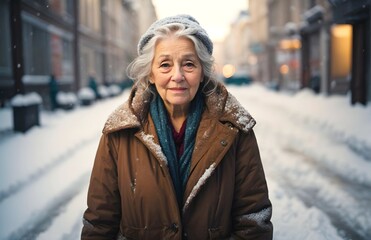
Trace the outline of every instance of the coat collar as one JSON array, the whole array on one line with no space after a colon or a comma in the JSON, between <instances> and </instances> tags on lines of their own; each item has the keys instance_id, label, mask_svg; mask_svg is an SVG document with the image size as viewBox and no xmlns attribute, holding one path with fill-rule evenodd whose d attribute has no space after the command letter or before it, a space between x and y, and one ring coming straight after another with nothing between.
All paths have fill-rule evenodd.
<instances>
[{"instance_id":1,"label":"coat collar","mask_svg":"<svg viewBox=\"0 0 371 240\"><path fill-rule=\"evenodd\" d=\"M106 122L103 131L105 134L128 128L141 128L147 121L149 106L151 99L151 94L143 88L134 86L127 101L118 107L115 111L111 113ZM240 130L246 132L250 130L256 123L247 110L244 109L234 96L230 94L224 86L220 83L218 83L213 93L205 97L205 102L206 108L210 115L212 117L224 123L228 122Z\"/></svg>"}]
</instances>

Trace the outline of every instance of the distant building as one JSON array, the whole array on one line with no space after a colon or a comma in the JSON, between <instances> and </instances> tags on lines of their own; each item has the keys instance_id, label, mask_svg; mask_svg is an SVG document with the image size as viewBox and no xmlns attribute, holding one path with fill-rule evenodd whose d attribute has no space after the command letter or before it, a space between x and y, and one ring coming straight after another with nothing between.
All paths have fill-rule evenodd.
<instances>
[{"instance_id":1,"label":"distant building","mask_svg":"<svg viewBox=\"0 0 371 240\"><path fill-rule=\"evenodd\" d=\"M249 18L247 26L244 30L248 37L245 41L249 46L249 52L241 51L241 55L248 59L249 67L254 74L255 79L277 89L296 91L302 88L310 88L318 93L331 94L351 94L351 103L357 103L366 104L371 101L371 51L370 47L371 31L371 13L370 0L267 0L257 1L249 0ZM229 38L237 35L232 28ZM230 45L226 45L229 51L234 52ZM229 42L238 40L231 40L227 38Z\"/></svg>"},{"instance_id":2,"label":"distant building","mask_svg":"<svg viewBox=\"0 0 371 240\"><path fill-rule=\"evenodd\" d=\"M125 72L126 66L136 55L136 47L139 36L138 26L146 27L157 18L151 0L132 1L128 0L112 0L108 1L98 0L0 0L0 26L2 30L2 38L0 38L0 105L4 106L5 102L15 94L36 91L43 97L44 107L49 108L50 104L48 97L49 89L48 83L52 74L57 81L59 88L64 91L76 91L80 88L87 86L89 77L94 77L98 84L120 83L127 80ZM145 20L143 14L138 14L138 10L146 13Z\"/></svg>"},{"instance_id":3,"label":"distant building","mask_svg":"<svg viewBox=\"0 0 371 240\"><path fill-rule=\"evenodd\" d=\"M300 62L301 62L301 57L300 53L301 45L301 41L299 31L302 21L301 15L309 1L295 0L273 0L268 2L268 23L269 27L268 34L268 55L270 60L269 64L270 72L270 83L278 89L285 89L291 91L297 91L300 87L300 74L302 70Z\"/></svg>"},{"instance_id":4,"label":"distant building","mask_svg":"<svg viewBox=\"0 0 371 240\"><path fill-rule=\"evenodd\" d=\"M145 32L149 27L157 18L156 12L153 4L151 0L126 0L132 2L136 7L135 6L136 11L135 11L138 17L138 25L136 29L135 30L139 36L140 36L145 33Z\"/></svg>"},{"instance_id":5,"label":"distant building","mask_svg":"<svg viewBox=\"0 0 371 240\"><path fill-rule=\"evenodd\" d=\"M234 21L231 25L231 29L229 35L227 35L224 41L223 65L230 65L234 67L237 72L242 72L250 74L252 70L248 62L249 50L249 41L250 29L249 24L250 24L248 12L246 11L241 11Z\"/></svg>"},{"instance_id":6,"label":"distant building","mask_svg":"<svg viewBox=\"0 0 371 240\"><path fill-rule=\"evenodd\" d=\"M331 29L332 42L331 53L330 87L336 86L340 79L344 79L348 81L348 86L351 93L351 101L353 104L357 103L366 104L371 101L371 15L371 0L328 0L331 4L333 16L333 25ZM348 43L349 50L343 48L345 44L339 47L339 42L343 42ZM349 70L348 75L344 75L348 72L340 72L344 68ZM341 58L347 57L342 62Z\"/></svg>"},{"instance_id":7,"label":"distant building","mask_svg":"<svg viewBox=\"0 0 371 240\"><path fill-rule=\"evenodd\" d=\"M269 49L268 26L268 15L267 0L262 0L258 1L249 1L249 8L248 10L250 18L250 25L251 29L250 31L249 38L250 38L248 47L249 51L248 61L250 65L253 70L254 79L260 82L264 83L268 83L271 78L270 73L269 67L270 65L266 63L270 61L268 53Z\"/></svg>"},{"instance_id":8,"label":"distant building","mask_svg":"<svg viewBox=\"0 0 371 240\"><path fill-rule=\"evenodd\" d=\"M311 1L311 4L302 15L305 23L300 30L302 42L302 66L303 68L301 82L303 87L309 87L318 92L329 94L351 94L351 104L357 103L366 104L371 101L371 77L370 70L371 64L370 43L371 35L370 0L317 0Z\"/></svg>"}]
</instances>

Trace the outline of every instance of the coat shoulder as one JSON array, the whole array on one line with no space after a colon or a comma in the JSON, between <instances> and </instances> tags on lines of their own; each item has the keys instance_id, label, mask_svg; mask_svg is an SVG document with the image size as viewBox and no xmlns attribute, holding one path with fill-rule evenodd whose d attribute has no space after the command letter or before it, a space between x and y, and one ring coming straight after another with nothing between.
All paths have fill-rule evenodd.
<instances>
[{"instance_id":1,"label":"coat shoulder","mask_svg":"<svg viewBox=\"0 0 371 240\"><path fill-rule=\"evenodd\" d=\"M208 97L206 105L209 106L209 109L216 109L212 113L218 115L221 122L229 122L242 131L247 132L254 127L256 123L255 119L251 115L231 93L226 89L224 85L219 84L216 91Z\"/></svg>"},{"instance_id":2,"label":"coat shoulder","mask_svg":"<svg viewBox=\"0 0 371 240\"><path fill-rule=\"evenodd\" d=\"M144 122L147 116L149 104L151 99L151 96L149 92L142 88L133 87L130 93L130 95L126 102L122 104L113 111L109 116L107 120L103 129L103 133L109 133L124 129L131 128L140 128Z\"/></svg>"},{"instance_id":3,"label":"coat shoulder","mask_svg":"<svg viewBox=\"0 0 371 240\"><path fill-rule=\"evenodd\" d=\"M106 121L103 129L103 133L106 134L118 131L119 130L129 128L135 128L140 126L140 122L139 122L137 117L136 116L132 111L129 106L129 102L127 101L115 109L109 116Z\"/></svg>"},{"instance_id":4,"label":"coat shoulder","mask_svg":"<svg viewBox=\"0 0 371 240\"><path fill-rule=\"evenodd\" d=\"M241 130L247 132L255 126L256 122L254 118L251 115L240 103L233 95L228 92L228 95L227 100L225 106L225 113L228 118L231 118L232 122Z\"/></svg>"}]
</instances>

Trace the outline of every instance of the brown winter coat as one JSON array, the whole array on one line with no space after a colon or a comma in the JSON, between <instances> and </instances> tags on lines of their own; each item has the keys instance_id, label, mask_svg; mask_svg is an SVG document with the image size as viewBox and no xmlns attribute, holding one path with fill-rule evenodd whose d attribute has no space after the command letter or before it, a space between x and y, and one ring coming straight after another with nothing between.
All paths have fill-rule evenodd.
<instances>
[{"instance_id":1,"label":"brown winter coat","mask_svg":"<svg viewBox=\"0 0 371 240\"><path fill-rule=\"evenodd\" d=\"M84 215L84 225L81 239L188 239L192 240L205 239L272 239L271 204L268 198L268 191L257 144L252 128L255 124L254 120L227 91L224 86L219 85L216 92L204 100L206 105L198 130L194 152L191 161L190 175L187 183L182 207L178 207L175 193L165 157L160 148L154 125L148 110L149 96L140 89L133 89L129 101L122 105L111 115L106 123L98 149L91 177L88 195L88 208Z\"/></svg>"}]
</instances>

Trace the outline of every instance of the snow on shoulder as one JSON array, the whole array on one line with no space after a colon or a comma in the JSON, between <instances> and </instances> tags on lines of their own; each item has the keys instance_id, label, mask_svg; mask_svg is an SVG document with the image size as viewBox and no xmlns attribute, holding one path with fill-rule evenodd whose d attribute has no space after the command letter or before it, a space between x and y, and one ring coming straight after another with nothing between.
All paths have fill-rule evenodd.
<instances>
[{"instance_id":1,"label":"snow on shoulder","mask_svg":"<svg viewBox=\"0 0 371 240\"><path fill-rule=\"evenodd\" d=\"M234 117L237 124L240 129L247 132L250 129L256 124L256 122L252 117L248 111L243 107L233 95L229 93L225 108L226 113L230 113Z\"/></svg>"},{"instance_id":2,"label":"snow on shoulder","mask_svg":"<svg viewBox=\"0 0 371 240\"><path fill-rule=\"evenodd\" d=\"M140 124L138 120L134 114L131 111L129 107L128 102L126 102L122 104L111 113L106 122L103 131L103 133L108 133L116 131L122 129L132 127L136 127L140 126Z\"/></svg>"}]
</instances>

